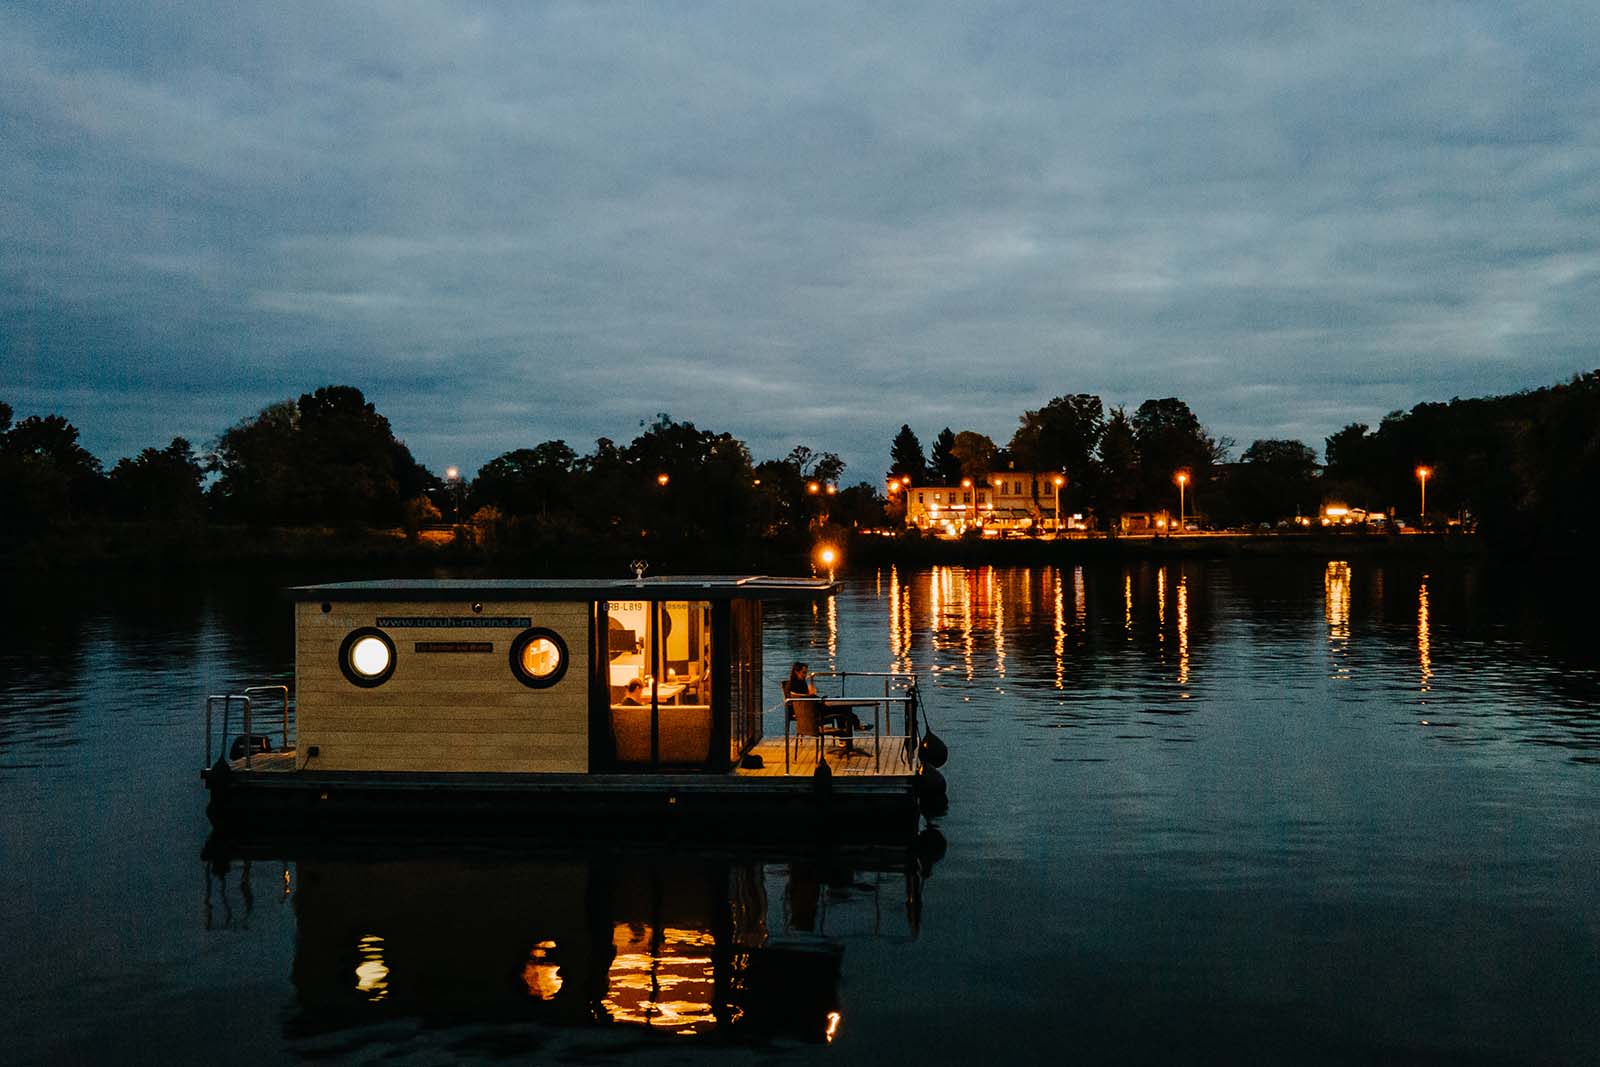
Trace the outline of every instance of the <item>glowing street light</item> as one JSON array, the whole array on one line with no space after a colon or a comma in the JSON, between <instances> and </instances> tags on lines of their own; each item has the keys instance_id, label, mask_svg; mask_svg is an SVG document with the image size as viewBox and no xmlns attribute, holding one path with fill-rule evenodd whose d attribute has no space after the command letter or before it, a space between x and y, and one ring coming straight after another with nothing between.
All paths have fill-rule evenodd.
<instances>
[{"instance_id":1,"label":"glowing street light","mask_svg":"<svg viewBox=\"0 0 1600 1067\"><path fill-rule=\"evenodd\" d=\"M663 473L658 474L656 480L658 485L664 487L669 484L670 478L667 473L663 472Z\"/></svg>"},{"instance_id":2,"label":"glowing street light","mask_svg":"<svg viewBox=\"0 0 1600 1067\"><path fill-rule=\"evenodd\" d=\"M459 479L460 473L458 468L454 466L450 466L446 468L445 475L447 480L451 481L455 481Z\"/></svg>"},{"instance_id":3,"label":"glowing street light","mask_svg":"<svg viewBox=\"0 0 1600 1067\"><path fill-rule=\"evenodd\" d=\"M1421 498L1420 503L1420 524L1426 522L1426 487L1428 478L1432 475L1433 471L1428 466L1418 466L1415 473L1420 483Z\"/></svg>"},{"instance_id":4,"label":"glowing street light","mask_svg":"<svg viewBox=\"0 0 1600 1067\"><path fill-rule=\"evenodd\" d=\"M1051 479L1054 490L1054 515L1053 519L1055 536L1059 538L1060 524L1060 492L1067 479L1061 474L1056 474Z\"/></svg>"},{"instance_id":5,"label":"glowing street light","mask_svg":"<svg viewBox=\"0 0 1600 1067\"><path fill-rule=\"evenodd\" d=\"M808 484L807 489L808 493L815 495L821 491L820 483L813 481Z\"/></svg>"},{"instance_id":6,"label":"glowing street light","mask_svg":"<svg viewBox=\"0 0 1600 1067\"><path fill-rule=\"evenodd\" d=\"M1185 529L1184 516L1184 498L1186 485L1189 477L1187 472L1183 471L1179 471L1176 475L1176 479L1180 492L1180 503L1179 530Z\"/></svg>"}]
</instances>

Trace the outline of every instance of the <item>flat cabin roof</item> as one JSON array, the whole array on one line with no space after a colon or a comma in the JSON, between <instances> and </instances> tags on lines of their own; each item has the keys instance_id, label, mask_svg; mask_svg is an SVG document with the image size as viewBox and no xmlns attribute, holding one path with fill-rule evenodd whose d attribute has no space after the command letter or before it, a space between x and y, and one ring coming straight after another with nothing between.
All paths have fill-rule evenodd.
<instances>
[{"instance_id":1,"label":"flat cabin roof","mask_svg":"<svg viewBox=\"0 0 1600 1067\"><path fill-rule=\"evenodd\" d=\"M357 581L290 587L287 591L295 601L337 600L342 601L440 601L457 600L504 601L700 600L766 599L814 599L834 595L838 584L828 579L760 576L662 576L640 579L410 579Z\"/></svg>"}]
</instances>

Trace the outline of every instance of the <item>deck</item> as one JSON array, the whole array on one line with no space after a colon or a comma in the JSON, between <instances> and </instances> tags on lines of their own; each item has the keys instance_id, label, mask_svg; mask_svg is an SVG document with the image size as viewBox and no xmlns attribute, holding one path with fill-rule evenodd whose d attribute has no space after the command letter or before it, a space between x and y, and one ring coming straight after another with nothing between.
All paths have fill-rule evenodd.
<instances>
[{"instance_id":1,"label":"deck","mask_svg":"<svg viewBox=\"0 0 1600 1067\"><path fill-rule=\"evenodd\" d=\"M831 738L826 741L822 758L834 775L858 778L897 778L913 776L913 768L904 756L903 737L876 737L871 735L852 739L853 752L842 752L840 743ZM764 764L761 768L736 767L734 774L739 777L809 777L816 772L818 747L814 738L790 738L788 767L785 771L785 741L783 737L763 738L750 752L760 756Z\"/></svg>"},{"instance_id":2,"label":"deck","mask_svg":"<svg viewBox=\"0 0 1600 1067\"><path fill-rule=\"evenodd\" d=\"M903 737L856 737L852 743L853 751L845 751L839 741L829 738L822 747L821 757L834 775L855 778L900 778L913 776L914 770L904 756ZM761 757L764 765L759 768L737 767L730 773L737 778L810 778L817 769L819 747L812 738L789 738L789 769L785 770L785 738L763 738L750 752ZM248 768L243 757L229 761L229 769L236 774L249 774L291 772L295 770L295 749L254 754Z\"/></svg>"},{"instance_id":3,"label":"deck","mask_svg":"<svg viewBox=\"0 0 1600 1067\"><path fill-rule=\"evenodd\" d=\"M218 825L284 828L295 826L320 833L337 824L392 827L412 833L423 823L444 823L465 830L493 824L519 833L533 827L589 833L592 828L721 836L744 825L761 835L819 833L836 840L845 834L898 833L915 824L918 782L904 755L903 737L858 736L847 754L837 739L828 738L822 756L832 774L818 779L816 739L792 740L788 772L784 765L784 737L763 739L752 751L761 756L765 766L720 772L666 770L641 773L551 773L369 772L296 770L293 749L254 755L248 769L241 758L204 773L213 798L209 810Z\"/></svg>"}]
</instances>

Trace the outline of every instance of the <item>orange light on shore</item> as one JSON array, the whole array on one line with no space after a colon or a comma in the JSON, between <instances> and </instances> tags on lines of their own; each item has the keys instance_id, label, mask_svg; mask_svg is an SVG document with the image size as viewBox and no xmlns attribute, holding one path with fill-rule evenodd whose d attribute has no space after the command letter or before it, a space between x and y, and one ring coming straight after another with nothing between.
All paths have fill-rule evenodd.
<instances>
[{"instance_id":1,"label":"orange light on shore","mask_svg":"<svg viewBox=\"0 0 1600 1067\"><path fill-rule=\"evenodd\" d=\"M827 495L835 495L837 492L837 486L830 484L826 486L826 491Z\"/></svg>"},{"instance_id":2,"label":"orange light on shore","mask_svg":"<svg viewBox=\"0 0 1600 1067\"><path fill-rule=\"evenodd\" d=\"M1426 466L1418 466L1415 473L1420 482L1421 496L1419 514L1424 521L1426 517L1426 487L1428 478L1433 474L1432 469Z\"/></svg>"},{"instance_id":3,"label":"orange light on shore","mask_svg":"<svg viewBox=\"0 0 1600 1067\"><path fill-rule=\"evenodd\" d=\"M657 484L664 487L669 484L670 478L667 473L659 473L656 478Z\"/></svg>"},{"instance_id":4,"label":"orange light on shore","mask_svg":"<svg viewBox=\"0 0 1600 1067\"><path fill-rule=\"evenodd\" d=\"M454 481L459 479L460 474L458 468L454 466L446 467L445 475L447 480Z\"/></svg>"},{"instance_id":5,"label":"orange light on shore","mask_svg":"<svg viewBox=\"0 0 1600 1067\"><path fill-rule=\"evenodd\" d=\"M973 484L972 478L962 478L961 484L963 488L971 488Z\"/></svg>"},{"instance_id":6,"label":"orange light on shore","mask_svg":"<svg viewBox=\"0 0 1600 1067\"><path fill-rule=\"evenodd\" d=\"M818 482L813 481L808 484L807 489L808 493L813 494L818 494L822 488Z\"/></svg>"},{"instance_id":7,"label":"orange light on shore","mask_svg":"<svg viewBox=\"0 0 1600 1067\"><path fill-rule=\"evenodd\" d=\"M819 552L819 560L826 566L831 566L835 564L837 560L837 552L832 546L824 546Z\"/></svg>"}]
</instances>

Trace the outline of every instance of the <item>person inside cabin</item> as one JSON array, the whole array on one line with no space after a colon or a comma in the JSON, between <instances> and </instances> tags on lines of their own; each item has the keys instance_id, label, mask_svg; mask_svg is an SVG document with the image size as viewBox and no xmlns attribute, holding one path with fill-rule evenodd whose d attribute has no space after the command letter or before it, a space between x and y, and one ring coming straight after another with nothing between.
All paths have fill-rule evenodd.
<instances>
[{"instance_id":1,"label":"person inside cabin","mask_svg":"<svg viewBox=\"0 0 1600 1067\"><path fill-rule=\"evenodd\" d=\"M626 705L640 706L647 703L644 694L644 681L637 677L630 680L626 685L622 703Z\"/></svg>"}]
</instances>

